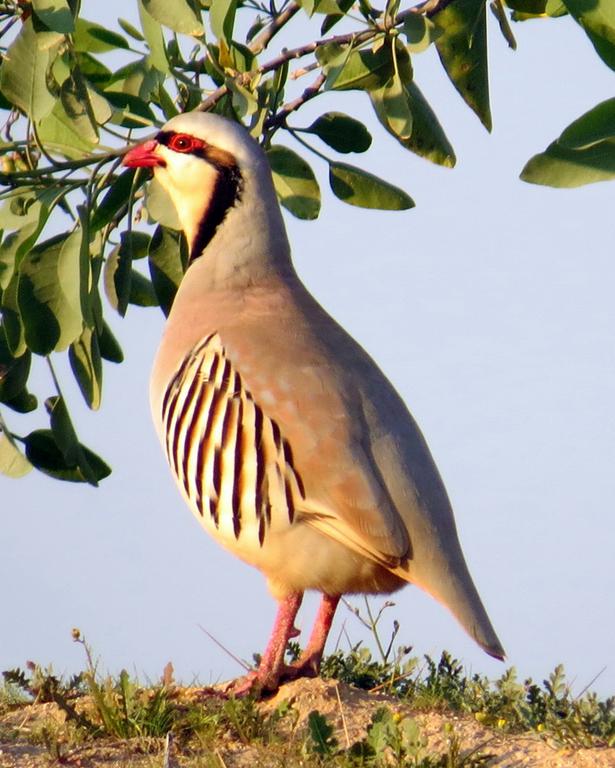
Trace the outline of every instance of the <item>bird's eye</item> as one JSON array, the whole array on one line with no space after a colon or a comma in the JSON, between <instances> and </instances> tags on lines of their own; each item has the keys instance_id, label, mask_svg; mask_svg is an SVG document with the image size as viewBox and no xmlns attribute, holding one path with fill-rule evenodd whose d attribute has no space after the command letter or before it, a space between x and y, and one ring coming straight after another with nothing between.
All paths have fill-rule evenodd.
<instances>
[{"instance_id":1,"label":"bird's eye","mask_svg":"<svg viewBox=\"0 0 615 768\"><path fill-rule=\"evenodd\" d=\"M184 134L176 134L171 137L168 146L174 151L185 153L190 152L199 146L199 142L194 137Z\"/></svg>"}]
</instances>

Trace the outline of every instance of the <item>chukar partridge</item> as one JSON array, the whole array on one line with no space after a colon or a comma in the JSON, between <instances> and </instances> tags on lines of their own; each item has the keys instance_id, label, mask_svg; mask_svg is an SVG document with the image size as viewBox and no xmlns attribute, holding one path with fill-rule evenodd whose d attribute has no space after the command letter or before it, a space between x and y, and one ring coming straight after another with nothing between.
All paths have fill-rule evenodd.
<instances>
[{"instance_id":1,"label":"chukar partridge","mask_svg":"<svg viewBox=\"0 0 615 768\"><path fill-rule=\"evenodd\" d=\"M173 201L189 245L190 262L170 312L151 378L151 406L155 425L180 491L202 526L224 547L262 572L279 607L271 637L258 668L235 685L235 692L273 690L287 677L317 674L337 602L344 593L391 593L410 581L445 605L486 652L499 659L505 656L465 564L447 494L423 436L397 393L367 353L329 316L304 287L293 268L289 245L265 153L242 127L216 115L193 112L172 118L154 138L130 149L123 160L127 167L150 167ZM311 637L299 661L289 667L283 663L287 641L298 633L293 624L305 590L318 590L323 597Z\"/></svg>"}]
</instances>

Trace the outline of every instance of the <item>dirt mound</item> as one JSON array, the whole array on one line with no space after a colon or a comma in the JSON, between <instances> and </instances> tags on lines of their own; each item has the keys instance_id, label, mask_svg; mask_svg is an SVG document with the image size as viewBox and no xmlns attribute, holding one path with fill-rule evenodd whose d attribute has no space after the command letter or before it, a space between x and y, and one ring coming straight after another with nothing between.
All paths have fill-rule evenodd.
<instances>
[{"instance_id":1,"label":"dirt mound","mask_svg":"<svg viewBox=\"0 0 615 768\"><path fill-rule=\"evenodd\" d=\"M458 716L450 713L416 712L398 700L381 693L365 692L331 680L302 680L285 684L277 694L259 705L262 714L278 713L286 701L292 708L293 718L281 718L282 745L302 744L311 713L318 711L333 728L332 736L342 750L364 739L375 713L384 707L394 713L395 723L410 717L416 721L430 754L450 751L451 739L455 739L460 758L468 754L485 756L484 766L496 768L615 768L615 749L574 749L563 748L547 738L532 734L512 735L484 727L470 716ZM163 768L164 743L162 739L114 741L109 740L89 741L54 752L54 748L41 742L45 724L62 723L63 717L53 704L26 706L0 717L0 768L47 768L51 765L64 765L78 768ZM166 758L167 768L191 768L198 765L219 765L226 768L269 767L284 765L288 768L309 764L297 759L300 749L285 752L240 740L234 740L225 735L214 747L204 748L200 754L185 754L174 748ZM178 699L194 700L199 694L193 689L178 689Z\"/></svg>"}]
</instances>

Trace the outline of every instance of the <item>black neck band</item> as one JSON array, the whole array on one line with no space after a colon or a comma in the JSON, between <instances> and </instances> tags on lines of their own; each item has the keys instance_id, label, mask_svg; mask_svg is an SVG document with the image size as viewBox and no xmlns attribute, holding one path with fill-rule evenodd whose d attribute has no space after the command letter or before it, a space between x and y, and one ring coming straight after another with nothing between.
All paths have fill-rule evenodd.
<instances>
[{"instance_id":1,"label":"black neck band","mask_svg":"<svg viewBox=\"0 0 615 768\"><path fill-rule=\"evenodd\" d=\"M212 190L209 204L203 214L193 241L190 245L190 252L189 261L191 262L202 255L207 246L213 238L217 229L224 220L228 212L241 198L243 179L237 165L230 166L220 165L208 160L216 168L217 174Z\"/></svg>"}]
</instances>

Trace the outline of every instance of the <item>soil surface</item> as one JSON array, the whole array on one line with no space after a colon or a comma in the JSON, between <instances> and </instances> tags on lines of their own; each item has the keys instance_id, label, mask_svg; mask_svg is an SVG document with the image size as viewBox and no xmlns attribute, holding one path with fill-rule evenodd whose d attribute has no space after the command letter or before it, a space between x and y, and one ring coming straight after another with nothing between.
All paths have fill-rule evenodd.
<instances>
[{"instance_id":1,"label":"soil surface","mask_svg":"<svg viewBox=\"0 0 615 768\"><path fill-rule=\"evenodd\" d=\"M367 692L333 681L301 679L284 685L275 696L259 704L264 713L272 712L286 700L293 706L296 715L288 734L289 742L299 739L311 711L318 710L335 729L335 737L343 749L363 738L376 710L385 706L402 717L409 716L415 719L428 743L427 748L430 753L444 752L449 747L444 725L450 723L459 742L461 754L476 753L490 756L484 765L489 768L615 768L615 748L574 749L564 748L547 738L532 734L512 735L485 727L469 716L458 716L451 713L416 712L396 699L380 693ZM79 746L61 750L59 760L53 748L41 743L33 743L34 734L39 733L44 722L63 719L53 703L22 707L0 717L0 768L49 768L55 764L77 768L182 768L200 765L224 768L291 768L301 765L301 760L285 760L281 753L267 755L266 748L233 741L225 737L213 750L204 750L202 758L188 757L172 747L165 756L163 739L115 741L107 740L89 741ZM193 689L183 689L181 694L192 700L199 693Z\"/></svg>"}]
</instances>

